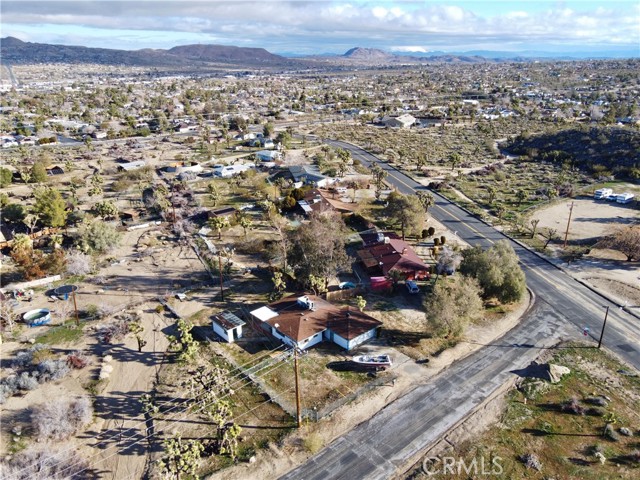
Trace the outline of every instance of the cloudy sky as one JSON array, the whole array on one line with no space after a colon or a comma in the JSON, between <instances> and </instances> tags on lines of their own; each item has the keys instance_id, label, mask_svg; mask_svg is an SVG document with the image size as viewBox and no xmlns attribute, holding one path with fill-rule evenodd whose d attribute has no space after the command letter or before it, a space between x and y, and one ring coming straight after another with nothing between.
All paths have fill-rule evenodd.
<instances>
[{"instance_id":1,"label":"cloudy sky","mask_svg":"<svg viewBox=\"0 0 640 480\"><path fill-rule=\"evenodd\" d=\"M516 52L547 52L580 56L640 56L640 0L565 0L423 1L310 0L300 1L264 0L260 1L208 0L197 1L113 0L93 1L89 0L55 1L2 0L0 4L2 36L14 36L24 41L125 49L168 48L177 45L201 43L262 47L275 53L341 53L354 46L371 47L400 52L425 52L434 51L457 52L480 50Z\"/></svg>"}]
</instances>

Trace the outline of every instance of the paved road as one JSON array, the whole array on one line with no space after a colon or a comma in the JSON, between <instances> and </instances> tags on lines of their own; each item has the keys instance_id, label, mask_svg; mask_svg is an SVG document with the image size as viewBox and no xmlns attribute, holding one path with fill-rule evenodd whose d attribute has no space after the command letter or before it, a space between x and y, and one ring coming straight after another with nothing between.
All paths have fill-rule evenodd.
<instances>
[{"instance_id":1,"label":"paved road","mask_svg":"<svg viewBox=\"0 0 640 480\"><path fill-rule=\"evenodd\" d=\"M640 369L640 321L604 299L533 253L513 242L513 246L520 258L529 286L536 294L536 302L519 326L497 341L454 365L429 382L419 386L328 446L303 465L286 475L282 479L326 480L331 479L387 479L409 459L440 438L448 430L514 375L515 370L526 367L544 349L556 344L559 339L579 338L585 325L599 334L606 306L611 307L603 345ZM471 244L486 247L505 238L502 234L434 192L436 203L429 213ZM388 175L387 180L401 192L408 194L424 187L380 161ZM376 157L347 143L330 141L332 145L350 150L353 156L366 166L379 161Z\"/></svg>"}]
</instances>

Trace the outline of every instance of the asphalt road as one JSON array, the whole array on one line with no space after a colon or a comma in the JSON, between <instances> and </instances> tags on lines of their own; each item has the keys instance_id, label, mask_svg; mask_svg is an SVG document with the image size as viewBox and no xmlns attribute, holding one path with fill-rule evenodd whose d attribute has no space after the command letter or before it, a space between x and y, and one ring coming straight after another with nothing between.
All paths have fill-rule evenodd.
<instances>
[{"instance_id":1,"label":"asphalt road","mask_svg":"<svg viewBox=\"0 0 640 480\"><path fill-rule=\"evenodd\" d=\"M640 370L640 321L519 244L508 239L518 254L530 288L534 292L536 301L519 325L500 339L450 367L434 379L415 388L368 420L336 440L304 464L281 478L312 480L347 479L388 479L410 459L435 442L473 409L538 356L541 350L557 344L559 340L582 337L584 327L589 327L595 347L602 328L606 305L610 307L603 346ZM470 244L486 247L507 237L433 191L437 203L430 209L430 214ZM387 173L386 181L405 194L411 194L424 187L367 152L345 142L327 141L333 146L348 149L365 167L376 161Z\"/></svg>"}]
</instances>

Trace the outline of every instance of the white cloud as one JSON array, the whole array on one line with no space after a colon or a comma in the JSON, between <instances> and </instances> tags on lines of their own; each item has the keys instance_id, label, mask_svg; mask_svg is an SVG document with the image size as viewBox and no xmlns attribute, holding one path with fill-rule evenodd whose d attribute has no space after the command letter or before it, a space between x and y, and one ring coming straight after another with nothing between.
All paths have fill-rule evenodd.
<instances>
[{"instance_id":1,"label":"white cloud","mask_svg":"<svg viewBox=\"0 0 640 480\"><path fill-rule=\"evenodd\" d=\"M427 53L430 51L428 48L421 46L393 46L389 48L389 50L395 52L419 53Z\"/></svg>"},{"instance_id":2,"label":"white cloud","mask_svg":"<svg viewBox=\"0 0 640 480\"><path fill-rule=\"evenodd\" d=\"M512 3L505 3L504 11L490 15L484 12L481 2L456 5L454 0L448 4L383 1L284 1L280 0L248 1L99 1L43 2L4 0L0 3L3 31L31 31L38 26L44 37L35 40L46 41L47 32L51 25L68 26L70 31L79 26L100 31L99 36L107 36L107 30L128 31L169 32L155 42L170 41L181 34L202 35L202 39L217 38L222 43L232 44L240 42L258 46L289 45L288 50L302 49L324 51L348 45L377 46L427 44L438 49L472 45L481 48L486 45L505 44L538 45L542 42L571 45L597 45L618 44L632 46L640 44L640 6L635 2L610 4L603 0L599 5L572 3L570 9L559 2L541 10L528 10L525 2L516 3L516 9L508 10ZM131 48L147 46L134 43Z\"/></svg>"}]
</instances>

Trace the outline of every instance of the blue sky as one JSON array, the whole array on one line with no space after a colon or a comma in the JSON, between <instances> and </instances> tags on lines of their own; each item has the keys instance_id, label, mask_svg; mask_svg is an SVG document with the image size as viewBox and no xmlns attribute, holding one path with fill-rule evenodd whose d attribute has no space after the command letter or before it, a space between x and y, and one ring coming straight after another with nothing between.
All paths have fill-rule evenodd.
<instances>
[{"instance_id":1,"label":"blue sky","mask_svg":"<svg viewBox=\"0 0 640 480\"><path fill-rule=\"evenodd\" d=\"M2 36L14 36L26 41L124 49L163 48L192 43L211 43L265 48L275 53L341 53L354 46L372 47L399 52L460 51L483 50L516 52L539 51L586 56L617 55L640 57L640 0L606 1L544 1L371 1L359 0L343 1L325 0L287 1L273 0L251 1L190 1L120 1L116 0L22 1L3 0L0 4Z\"/></svg>"}]
</instances>

